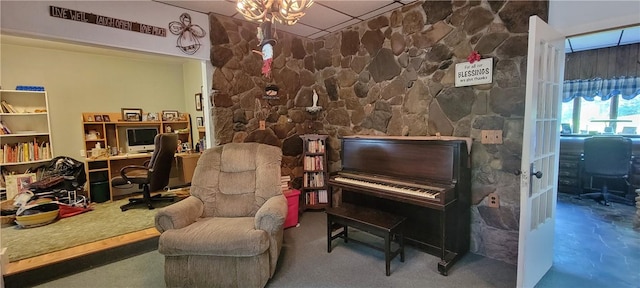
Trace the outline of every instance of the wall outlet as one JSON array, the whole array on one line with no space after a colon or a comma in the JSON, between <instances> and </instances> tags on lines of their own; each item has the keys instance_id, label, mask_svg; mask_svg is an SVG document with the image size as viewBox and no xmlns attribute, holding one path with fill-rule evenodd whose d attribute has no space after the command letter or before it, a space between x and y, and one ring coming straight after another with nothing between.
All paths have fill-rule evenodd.
<instances>
[{"instance_id":1,"label":"wall outlet","mask_svg":"<svg viewBox=\"0 0 640 288\"><path fill-rule=\"evenodd\" d=\"M498 193L491 193L487 196L488 206L494 208L499 208L500 205L499 200L499 196L496 194Z\"/></svg>"},{"instance_id":2,"label":"wall outlet","mask_svg":"<svg viewBox=\"0 0 640 288\"><path fill-rule=\"evenodd\" d=\"M481 143L484 144L501 144L503 143L502 139L502 135L503 131L501 130L482 130L481 133L481 138L482 136Z\"/></svg>"}]
</instances>

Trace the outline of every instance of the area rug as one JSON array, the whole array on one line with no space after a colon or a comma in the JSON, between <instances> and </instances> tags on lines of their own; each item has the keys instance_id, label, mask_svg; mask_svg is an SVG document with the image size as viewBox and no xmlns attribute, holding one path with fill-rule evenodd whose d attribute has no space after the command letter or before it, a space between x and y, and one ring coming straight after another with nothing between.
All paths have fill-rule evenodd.
<instances>
[{"instance_id":1,"label":"area rug","mask_svg":"<svg viewBox=\"0 0 640 288\"><path fill-rule=\"evenodd\" d=\"M154 227L154 219L157 209L149 210L144 205L122 212L119 207L127 203L127 199L117 201L93 204L93 210L85 213L57 220L49 225L31 228L21 228L16 225L11 226L3 225L0 231L1 247L7 247L8 259L12 262L72 247ZM172 204L169 202L153 203L156 208Z\"/></svg>"}]
</instances>

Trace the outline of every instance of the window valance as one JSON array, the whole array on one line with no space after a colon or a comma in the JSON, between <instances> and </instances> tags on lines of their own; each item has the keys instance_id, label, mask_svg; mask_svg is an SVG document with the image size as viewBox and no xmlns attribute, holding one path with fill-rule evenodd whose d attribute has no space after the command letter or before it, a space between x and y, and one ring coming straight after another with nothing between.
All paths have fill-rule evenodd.
<instances>
[{"instance_id":1,"label":"window valance","mask_svg":"<svg viewBox=\"0 0 640 288\"><path fill-rule=\"evenodd\" d=\"M599 78L593 79L568 80L564 82L563 95L563 102L569 102L577 97L581 97L588 101L593 101L595 97L599 97L603 100L607 100L616 95L620 95L623 99L628 100L632 99L640 94L640 77L618 77L620 78L604 79Z\"/></svg>"}]
</instances>

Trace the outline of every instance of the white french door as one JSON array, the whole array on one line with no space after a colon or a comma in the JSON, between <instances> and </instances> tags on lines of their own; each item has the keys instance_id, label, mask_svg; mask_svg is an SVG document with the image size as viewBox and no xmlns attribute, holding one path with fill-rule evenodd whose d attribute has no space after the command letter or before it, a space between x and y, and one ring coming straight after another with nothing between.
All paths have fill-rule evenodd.
<instances>
[{"instance_id":1,"label":"white french door","mask_svg":"<svg viewBox=\"0 0 640 288\"><path fill-rule=\"evenodd\" d=\"M558 157L561 113L561 97L565 56L564 49L565 37L536 16L530 16L529 30L525 112L521 169L520 202L520 216L517 275L517 287L533 287L551 267L553 260L553 250L557 188Z\"/></svg>"}]
</instances>

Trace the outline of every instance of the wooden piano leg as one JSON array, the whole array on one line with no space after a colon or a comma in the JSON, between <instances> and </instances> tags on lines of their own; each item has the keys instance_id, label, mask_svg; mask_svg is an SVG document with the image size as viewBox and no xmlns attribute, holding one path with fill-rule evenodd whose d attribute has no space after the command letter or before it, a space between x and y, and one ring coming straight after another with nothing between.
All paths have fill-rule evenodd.
<instances>
[{"instance_id":1,"label":"wooden piano leg","mask_svg":"<svg viewBox=\"0 0 640 288\"><path fill-rule=\"evenodd\" d=\"M447 276L448 272L448 271L453 265L455 263L459 260L460 257L458 253L448 252L444 259L441 259L438 264L438 270L442 276Z\"/></svg>"},{"instance_id":2,"label":"wooden piano leg","mask_svg":"<svg viewBox=\"0 0 640 288\"><path fill-rule=\"evenodd\" d=\"M385 266L386 276L390 276L390 258L391 258L390 254L391 246L390 248L391 238L391 233L389 232L390 233L386 233L384 239L385 243L384 246L385 262Z\"/></svg>"}]
</instances>

